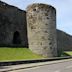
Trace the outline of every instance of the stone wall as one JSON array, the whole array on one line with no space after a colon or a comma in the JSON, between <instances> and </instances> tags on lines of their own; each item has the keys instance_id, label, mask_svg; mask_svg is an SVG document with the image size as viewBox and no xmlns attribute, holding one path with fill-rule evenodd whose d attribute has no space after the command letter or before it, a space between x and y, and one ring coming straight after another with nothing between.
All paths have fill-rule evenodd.
<instances>
[{"instance_id":1,"label":"stone wall","mask_svg":"<svg viewBox=\"0 0 72 72\"><path fill-rule=\"evenodd\" d=\"M28 42L27 37L27 29L26 24L27 26L26 21L26 12L19 9L15 7L14 7L2 2L0 2L0 46L3 45L4 46L5 45L12 46L16 45L14 46L24 46L28 47L28 43L27 40ZM17 31L17 33L18 35L16 40L14 41L18 42L16 41L21 41L21 43L20 44L16 44L18 43L14 44L13 42L14 38L14 36Z\"/></svg>"},{"instance_id":2,"label":"stone wall","mask_svg":"<svg viewBox=\"0 0 72 72\"><path fill-rule=\"evenodd\" d=\"M35 4L30 6L27 9L28 27L28 33L30 48L33 52L46 56L54 56L52 55L56 56L56 48L57 48L59 55L60 57L60 55L62 51L62 50L67 51L72 51L72 36L71 36L68 34L64 32L57 29L57 46L56 43L56 29L55 31L56 27L56 13L55 9L51 6L46 5L42 4L41 5ZM14 44L16 41L17 40L13 41L14 38L15 40L14 35L18 34L16 35L19 35L19 40L18 40L19 42L17 43L21 42L21 44L17 44L16 46L21 46L28 47L27 29L26 16L26 12L17 8L17 7L12 6L0 1L0 46L15 46L15 44Z\"/></svg>"},{"instance_id":3,"label":"stone wall","mask_svg":"<svg viewBox=\"0 0 72 72\"><path fill-rule=\"evenodd\" d=\"M29 5L27 8L27 24L28 36L29 48L34 52L38 54L42 55L46 57L50 57L57 56L57 48L56 33L56 12L55 8L49 5L41 4L32 4L34 5Z\"/></svg>"}]
</instances>

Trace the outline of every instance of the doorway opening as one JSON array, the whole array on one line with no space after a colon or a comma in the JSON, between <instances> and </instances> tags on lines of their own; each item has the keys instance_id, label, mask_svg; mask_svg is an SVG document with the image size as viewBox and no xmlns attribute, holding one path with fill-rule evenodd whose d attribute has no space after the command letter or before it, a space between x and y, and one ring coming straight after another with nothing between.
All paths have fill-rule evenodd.
<instances>
[{"instance_id":1,"label":"doorway opening","mask_svg":"<svg viewBox=\"0 0 72 72\"><path fill-rule=\"evenodd\" d=\"M14 31L13 40L13 44L21 44L21 39L20 34L17 30L15 33Z\"/></svg>"}]
</instances>

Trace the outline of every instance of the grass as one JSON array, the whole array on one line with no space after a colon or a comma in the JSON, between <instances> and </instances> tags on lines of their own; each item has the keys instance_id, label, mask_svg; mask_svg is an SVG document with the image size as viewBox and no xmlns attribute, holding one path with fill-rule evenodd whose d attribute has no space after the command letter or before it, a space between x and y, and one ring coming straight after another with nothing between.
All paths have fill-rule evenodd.
<instances>
[{"instance_id":1,"label":"grass","mask_svg":"<svg viewBox=\"0 0 72 72\"><path fill-rule=\"evenodd\" d=\"M72 51L65 51L66 54L70 56L72 56Z\"/></svg>"},{"instance_id":2,"label":"grass","mask_svg":"<svg viewBox=\"0 0 72 72\"><path fill-rule=\"evenodd\" d=\"M34 59L38 59L43 58L43 57L34 53L30 50L27 48L11 48L3 47L5 48L0 48L0 61L7 61L14 60L12 61L19 60L25 60Z\"/></svg>"}]
</instances>

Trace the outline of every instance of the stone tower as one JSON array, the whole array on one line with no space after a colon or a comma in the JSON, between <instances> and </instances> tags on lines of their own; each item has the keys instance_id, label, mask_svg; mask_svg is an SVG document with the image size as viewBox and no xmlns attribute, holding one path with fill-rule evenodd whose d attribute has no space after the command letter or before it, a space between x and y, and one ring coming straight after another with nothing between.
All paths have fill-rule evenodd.
<instances>
[{"instance_id":1,"label":"stone tower","mask_svg":"<svg viewBox=\"0 0 72 72\"><path fill-rule=\"evenodd\" d=\"M29 48L34 52L43 56L48 57L52 57L57 56L57 47L56 32L56 12L55 8L49 5L43 4L31 4L33 5L29 5L27 8L27 24L28 38Z\"/></svg>"}]
</instances>

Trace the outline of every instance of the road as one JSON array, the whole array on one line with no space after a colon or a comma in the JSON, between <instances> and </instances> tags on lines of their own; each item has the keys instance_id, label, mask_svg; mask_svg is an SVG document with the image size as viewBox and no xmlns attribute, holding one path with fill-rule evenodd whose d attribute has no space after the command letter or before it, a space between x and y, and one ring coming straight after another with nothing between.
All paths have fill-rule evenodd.
<instances>
[{"instance_id":1,"label":"road","mask_svg":"<svg viewBox=\"0 0 72 72\"><path fill-rule=\"evenodd\" d=\"M13 71L8 71L11 72L72 72L72 61L66 61L68 62L55 63L47 65L35 67L26 69L22 69Z\"/></svg>"}]
</instances>

